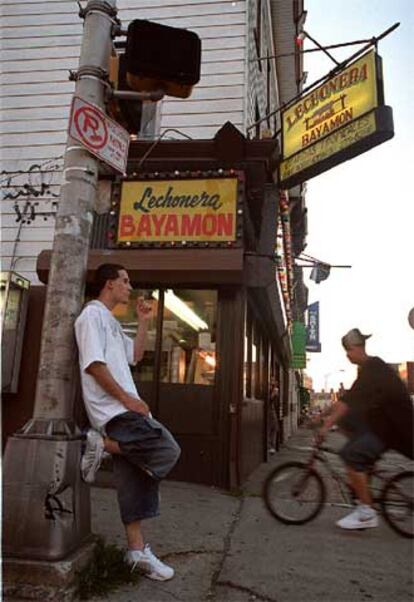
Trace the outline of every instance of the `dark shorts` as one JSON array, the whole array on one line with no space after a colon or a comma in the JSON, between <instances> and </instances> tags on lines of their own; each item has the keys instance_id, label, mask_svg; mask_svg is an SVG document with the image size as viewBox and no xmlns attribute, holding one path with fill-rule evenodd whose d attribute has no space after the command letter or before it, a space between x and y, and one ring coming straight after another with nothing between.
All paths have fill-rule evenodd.
<instances>
[{"instance_id":1,"label":"dark shorts","mask_svg":"<svg viewBox=\"0 0 414 602\"><path fill-rule=\"evenodd\" d=\"M115 417L104 426L108 436L118 442L122 455L113 455L114 471L118 495L118 499L122 520L125 524L159 515L159 481L167 476L176 463L180 455L180 448L171 434L163 425L154 419L134 412L125 412Z\"/></svg>"},{"instance_id":2,"label":"dark shorts","mask_svg":"<svg viewBox=\"0 0 414 602\"><path fill-rule=\"evenodd\" d=\"M152 478L140 469L132 464L122 455L113 455L113 463L114 477L116 485L119 508L122 522L126 525L136 521L152 518L160 514L159 503L159 487L160 481Z\"/></svg>"},{"instance_id":3,"label":"dark shorts","mask_svg":"<svg viewBox=\"0 0 414 602\"><path fill-rule=\"evenodd\" d=\"M372 432L366 430L360 431L353 435L339 452L341 457L346 465L359 472L366 472L370 469L386 450L386 445Z\"/></svg>"}]
</instances>

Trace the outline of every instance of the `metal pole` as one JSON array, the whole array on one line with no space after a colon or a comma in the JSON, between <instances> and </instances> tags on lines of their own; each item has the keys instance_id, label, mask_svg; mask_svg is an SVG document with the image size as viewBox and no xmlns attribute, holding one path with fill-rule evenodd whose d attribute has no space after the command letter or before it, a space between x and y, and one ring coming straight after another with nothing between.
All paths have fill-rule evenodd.
<instances>
[{"instance_id":1,"label":"metal pole","mask_svg":"<svg viewBox=\"0 0 414 602\"><path fill-rule=\"evenodd\" d=\"M303 29L303 34L310 40L333 61L337 66L341 64L335 59L331 53L329 53L327 49L323 46L316 40L307 32Z\"/></svg>"},{"instance_id":2,"label":"metal pole","mask_svg":"<svg viewBox=\"0 0 414 602\"><path fill-rule=\"evenodd\" d=\"M5 556L52 560L63 558L76 549L90 535L90 514L89 489L80 481L79 466L81 446L80 434L73 420L73 411L77 366L73 329L74 322L82 307L91 227L98 180L99 161L69 136L65 153L61 195L56 222L50 275L48 285L33 419L19 432L8 440L4 460L4 526L3 535ZM113 29L117 13L115 0L90 0L80 14L85 19L79 67L76 77L75 95L103 108Z\"/></svg>"},{"instance_id":3,"label":"metal pole","mask_svg":"<svg viewBox=\"0 0 414 602\"><path fill-rule=\"evenodd\" d=\"M72 385L75 360L73 340L73 324L82 306L90 234L98 180L99 160L68 136L64 160L63 181L56 223L51 268L49 277L34 414L35 423L28 429L42 432L45 427L49 433L51 421L62 420L72 422ZM90 0L84 12L85 19L83 39L75 90L76 95L104 109L105 76L107 75L111 50L111 33L116 13L115 0ZM60 432L61 426L53 424L52 428Z\"/></svg>"}]
</instances>

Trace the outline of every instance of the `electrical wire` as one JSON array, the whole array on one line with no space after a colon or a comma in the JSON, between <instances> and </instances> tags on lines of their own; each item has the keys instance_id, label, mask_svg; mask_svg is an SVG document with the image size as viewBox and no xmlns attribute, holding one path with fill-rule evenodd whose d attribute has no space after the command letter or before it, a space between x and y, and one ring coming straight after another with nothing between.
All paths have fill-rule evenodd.
<instances>
[{"instance_id":1,"label":"electrical wire","mask_svg":"<svg viewBox=\"0 0 414 602\"><path fill-rule=\"evenodd\" d=\"M168 128L162 132L160 136L156 139L143 156L140 160L136 169L139 170L142 166L145 161L148 157L153 151L158 144L164 137L168 132L173 132L177 133L190 140L194 139L192 138L183 132L177 129L173 128Z\"/></svg>"},{"instance_id":2,"label":"electrical wire","mask_svg":"<svg viewBox=\"0 0 414 602\"><path fill-rule=\"evenodd\" d=\"M367 44L372 42L372 38L367 38L369 39L358 40L328 45L326 45L321 48L315 48L300 50L296 50L292 52L283 53L261 57L249 59L249 63L250 62L262 61L270 59L276 59L294 56L298 54L304 54L316 52L320 52L326 50L334 49L356 45ZM309 39L311 39L309 35Z\"/></svg>"},{"instance_id":3,"label":"electrical wire","mask_svg":"<svg viewBox=\"0 0 414 602\"><path fill-rule=\"evenodd\" d=\"M9 183L12 180L21 176L32 172L31 168L25 170L19 170L7 172L6 170L1 170L0 175L6 176L0 181L0 186L5 182ZM57 161L63 160L63 155L46 160L42 163L36 163L35 165L41 168L50 164ZM55 167L54 169L42 170L42 173L55 173L59 170Z\"/></svg>"}]
</instances>

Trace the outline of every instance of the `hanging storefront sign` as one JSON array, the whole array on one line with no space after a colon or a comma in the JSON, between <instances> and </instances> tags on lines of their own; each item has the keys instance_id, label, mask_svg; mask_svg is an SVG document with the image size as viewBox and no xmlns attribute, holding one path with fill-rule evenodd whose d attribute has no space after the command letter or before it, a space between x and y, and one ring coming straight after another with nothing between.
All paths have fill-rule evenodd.
<instances>
[{"instance_id":1,"label":"hanging storefront sign","mask_svg":"<svg viewBox=\"0 0 414 602\"><path fill-rule=\"evenodd\" d=\"M392 109L384 104L381 59L373 49L282 112L282 159L279 169L279 179L282 187L288 189L309 179L389 139L394 135Z\"/></svg>"},{"instance_id":2,"label":"hanging storefront sign","mask_svg":"<svg viewBox=\"0 0 414 602\"><path fill-rule=\"evenodd\" d=\"M116 204L118 209L117 213L116 244L123 246L174 244L193 246L198 243L231 246L241 241L242 228L239 222L243 212L243 174L233 172L226 177L204 177L160 179L152 178L139 180L123 181L121 185L119 200Z\"/></svg>"},{"instance_id":3,"label":"hanging storefront sign","mask_svg":"<svg viewBox=\"0 0 414 602\"><path fill-rule=\"evenodd\" d=\"M291 342L292 346L292 354L291 367L294 369L301 369L306 368L306 328L304 323L297 321L293 321L292 326Z\"/></svg>"},{"instance_id":4,"label":"hanging storefront sign","mask_svg":"<svg viewBox=\"0 0 414 602\"><path fill-rule=\"evenodd\" d=\"M306 350L312 352L321 352L321 345L319 335L319 302L315 302L308 306L307 310L306 339Z\"/></svg>"}]
</instances>

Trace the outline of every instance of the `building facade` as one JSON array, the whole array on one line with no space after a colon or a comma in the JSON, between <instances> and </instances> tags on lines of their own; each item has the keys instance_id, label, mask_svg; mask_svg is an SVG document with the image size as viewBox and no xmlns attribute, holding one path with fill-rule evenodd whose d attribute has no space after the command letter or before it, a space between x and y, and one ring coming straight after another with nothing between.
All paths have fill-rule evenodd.
<instances>
[{"instance_id":1,"label":"building facade","mask_svg":"<svg viewBox=\"0 0 414 602\"><path fill-rule=\"evenodd\" d=\"M301 275L293 271L293 255L303 250L306 231L304 192L300 187L284 194L285 218L279 208L280 192L277 185L278 137L280 126L278 107L300 91L303 80L302 62L295 41L304 20L303 4L300 0L190 1L184 4L174 1L125 0L117 4L123 25L134 19L146 19L195 31L202 40L201 80L187 100L168 98L152 107L144 106L138 140L131 144L127 180L132 184L175 180L182 187L184 176L195 182L227 179L238 182L236 207L241 216L233 243L209 243L209 234L192 245L167 238L148 245L120 240L120 232L110 224L121 217L120 191L125 184L104 176L97 207L88 268L89 280L100 263L110 260L122 262L129 270L135 287L145 292L157 305L157 316L152 326L144 360L136 375L138 386L156 412L176 434L184 449L182 465L175 477L227 486L240 483L256 465L266 457L270 376L276 377L279 388L278 422L285 439L297 427L297 375L290 367L290 323L301 316L306 302ZM4 394L10 404L4 414L6 436L31 416L44 292L47 281L71 96L74 86L68 79L68 71L77 69L82 28L75 2L19 2L12 0L3 5L3 67L6 79L2 89L2 244L3 270L17 272L32 282L18 392ZM197 328L180 319L172 308L177 301L201 318L204 326ZM119 317L126 331L132 332L135 324L128 308ZM143 165L140 159L158 137L163 136ZM279 243L282 269L277 271L272 260ZM81 403L75 412L82 423Z\"/></svg>"}]
</instances>

